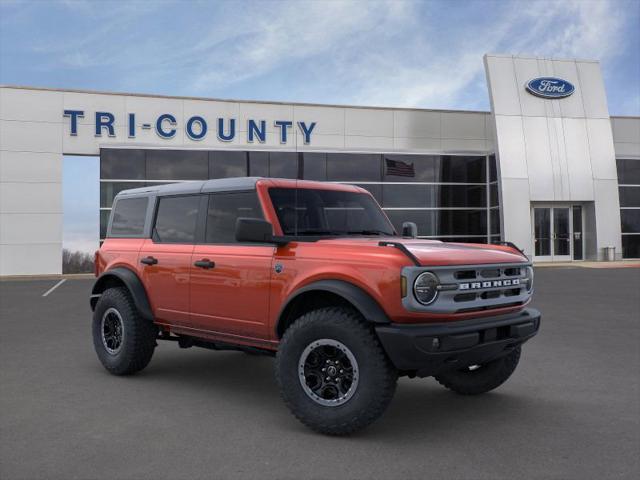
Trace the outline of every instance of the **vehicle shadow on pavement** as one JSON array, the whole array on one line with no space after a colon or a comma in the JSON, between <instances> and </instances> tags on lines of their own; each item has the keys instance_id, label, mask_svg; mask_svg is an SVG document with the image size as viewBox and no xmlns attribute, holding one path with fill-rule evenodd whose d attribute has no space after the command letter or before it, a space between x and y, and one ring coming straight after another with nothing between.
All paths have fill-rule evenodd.
<instances>
[{"instance_id":1,"label":"vehicle shadow on pavement","mask_svg":"<svg viewBox=\"0 0 640 480\"><path fill-rule=\"evenodd\" d=\"M171 402L174 394L184 402L185 394L192 403L210 402L219 409L231 404L240 412L249 412L273 429L304 436L317 435L294 419L282 403L275 380L273 359L269 357L249 355L239 352L216 352L198 349L181 350L171 345L162 345L145 371L130 378L132 382L145 383L144 388L161 389L164 402ZM437 442L450 435L469 434L478 429L504 423L506 418L517 418L524 422L535 422L539 416L546 416L548 422L549 405L541 406L539 401L525 395L515 394L506 387L480 396L460 396L445 389L432 378L412 379L401 378L395 396L383 417L368 428L349 437L348 439L388 443L411 438L432 439ZM552 409L560 418L564 409L560 404ZM128 390L130 384L122 387Z\"/></svg>"}]
</instances>

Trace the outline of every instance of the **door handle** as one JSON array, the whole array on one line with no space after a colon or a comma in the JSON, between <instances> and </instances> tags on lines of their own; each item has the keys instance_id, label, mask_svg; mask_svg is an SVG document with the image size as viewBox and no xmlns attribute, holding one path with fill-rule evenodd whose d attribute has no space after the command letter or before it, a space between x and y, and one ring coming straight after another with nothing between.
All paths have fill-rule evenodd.
<instances>
[{"instance_id":1,"label":"door handle","mask_svg":"<svg viewBox=\"0 0 640 480\"><path fill-rule=\"evenodd\" d=\"M198 261L194 262L194 266L201 268L208 269L214 268L215 267L215 263L207 259L203 259Z\"/></svg>"},{"instance_id":2,"label":"door handle","mask_svg":"<svg viewBox=\"0 0 640 480\"><path fill-rule=\"evenodd\" d=\"M142 264L149 265L154 265L158 263L158 261L155 257L151 256L147 256L147 257L141 259L140 261Z\"/></svg>"}]
</instances>

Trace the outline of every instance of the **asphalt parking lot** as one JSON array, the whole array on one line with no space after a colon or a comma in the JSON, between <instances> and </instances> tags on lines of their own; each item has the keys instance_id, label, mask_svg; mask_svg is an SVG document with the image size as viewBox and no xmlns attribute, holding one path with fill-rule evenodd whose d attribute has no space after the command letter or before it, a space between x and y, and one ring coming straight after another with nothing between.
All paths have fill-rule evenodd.
<instances>
[{"instance_id":1,"label":"asphalt parking lot","mask_svg":"<svg viewBox=\"0 0 640 480\"><path fill-rule=\"evenodd\" d=\"M88 301L91 280L68 280L45 297L41 296L58 280L0 281L0 479L148 479L249 478L299 479L308 478L416 479L433 478L478 479L548 478L565 479L640 478L640 269L541 268L536 271L535 306L544 313L541 333L525 346L521 363L511 380L495 392L472 398L458 396L439 386L433 379L401 379L395 399L382 419L361 433L344 439L316 435L297 422L281 402L273 377L273 359L234 352L216 352L194 348L181 351L174 343L161 343L149 367L139 375L125 378L110 376L98 362L91 343Z\"/></svg>"}]
</instances>

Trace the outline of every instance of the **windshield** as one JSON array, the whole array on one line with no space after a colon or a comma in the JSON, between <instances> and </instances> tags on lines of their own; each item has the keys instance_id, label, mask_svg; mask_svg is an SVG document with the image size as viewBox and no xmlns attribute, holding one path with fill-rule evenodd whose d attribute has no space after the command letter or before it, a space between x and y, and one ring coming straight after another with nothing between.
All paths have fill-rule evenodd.
<instances>
[{"instance_id":1,"label":"windshield","mask_svg":"<svg viewBox=\"0 0 640 480\"><path fill-rule=\"evenodd\" d=\"M271 188L269 193L284 235L298 236L309 235L321 236L368 235L394 235L394 229L373 198L367 194L342 191L309 189Z\"/></svg>"}]
</instances>

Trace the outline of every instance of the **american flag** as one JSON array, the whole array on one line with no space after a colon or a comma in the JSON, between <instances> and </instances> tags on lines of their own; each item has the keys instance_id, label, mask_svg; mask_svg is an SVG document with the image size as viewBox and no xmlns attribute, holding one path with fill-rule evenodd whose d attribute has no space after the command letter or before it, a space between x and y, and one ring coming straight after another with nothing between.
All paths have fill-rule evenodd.
<instances>
[{"instance_id":1,"label":"american flag","mask_svg":"<svg viewBox=\"0 0 640 480\"><path fill-rule=\"evenodd\" d=\"M386 174L389 175L409 177L415 177L414 163L406 163L402 161L385 158L386 166Z\"/></svg>"}]
</instances>

